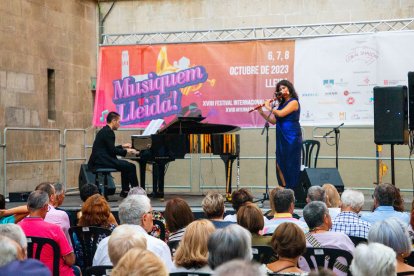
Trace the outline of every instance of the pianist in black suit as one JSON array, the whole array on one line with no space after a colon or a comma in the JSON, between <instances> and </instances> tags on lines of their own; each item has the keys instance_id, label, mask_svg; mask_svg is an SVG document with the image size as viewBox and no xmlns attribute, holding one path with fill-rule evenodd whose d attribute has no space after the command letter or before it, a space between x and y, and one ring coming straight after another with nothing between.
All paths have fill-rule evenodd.
<instances>
[{"instance_id":1,"label":"pianist in black suit","mask_svg":"<svg viewBox=\"0 0 414 276\"><path fill-rule=\"evenodd\" d=\"M127 161L117 159L117 155L125 157L127 153L132 154L136 154L139 152L132 148L130 143L122 144L124 145L115 146L115 135L114 130L117 130L120 126L120 115L115 112L110 112L107 116L107 125L100 130L97 134L93 145L92 152L88 163L89 169L94 170L100 168L113 168L121 172L122 190L120 194L121 197L126 197L130 188L129 186L136 187L138 184L136 169L135 165Z\"/></svg>"}]
</instances>

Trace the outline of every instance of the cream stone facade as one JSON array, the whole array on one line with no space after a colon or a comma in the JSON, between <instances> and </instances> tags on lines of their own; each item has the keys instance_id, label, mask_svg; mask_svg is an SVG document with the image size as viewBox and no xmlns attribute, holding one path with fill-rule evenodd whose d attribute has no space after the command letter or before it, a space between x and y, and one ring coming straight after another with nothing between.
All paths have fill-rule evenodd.
<instances>
[{"instance_id":1,"label":"cream stone facade","mask_svg":"<svg viewBox=\"0 0 414 276\"><path fill-rule=\"evenodd\" d=\"M96 76L99 29L104 33L137 33L200 30L209 30L286 25L313 24L408 18L414 17L414 0L223 0L145 0L123 1L61 0L13 0L0 2L0 128L2 132L1 143L7 146L1 148L1 153L5 152L7 161L20 160L64 160L64 157L75 159L89 156L94 130L91 126L93 107L93 93L91 89L91 78ZM339 170L346 187L361 187L372 188L376 177L375 147L372 127L360 128L343 127L341 131L339 150ZM6 177L3 158L1 158L0 186L7 182L7 191L23 191L30 190L41 181L66 180L68 188L76 188L80 164L84 160L73 160L41 163L7 164ZM167 191L185 191L198 192L204 189L223 189L225 179L223 165L220 159L197 155L171 163L166 176ZM257 193L262 192L265 181L264 172L265 137L260 135L261 129L246 129L241 131L240 186L252 187ZM408 161L409 151L407 146L396 146L396 183L399 188L411 189L411 169ZM48 120L48 86L47 69L53 69L55 74L55 103L56 119ZM335 167L335 148L321 140L322 145L318 167ZM273 187L277 184L274 169L275 134L271 128L270 137L269 187ZM389 170L382 181L390 182L389 146L384 146L382 153ZM36 128L55 129L57 131L7 130L6 142L3 136L5 128ZM119 142L128 141L130 134L138 131L117 132ZM304 129L304 138L312 139L313 129L308 127ZM236 186L236 162L233 169L233 186ZM151 183L150 171L148 171L147 184ZM321 129L326 132L330 129Z\"/></svg>"}]
</instances>

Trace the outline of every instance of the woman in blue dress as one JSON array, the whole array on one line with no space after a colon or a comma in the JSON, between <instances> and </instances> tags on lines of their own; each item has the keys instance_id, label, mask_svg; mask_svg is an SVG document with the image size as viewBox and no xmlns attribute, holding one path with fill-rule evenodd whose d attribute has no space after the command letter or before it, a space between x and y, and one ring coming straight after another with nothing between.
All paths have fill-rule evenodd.
<instances>
[{"instance_id":1,"label":"woman in blue dress","mask_svg":"<svg viewBox=\"0 0 414 276\"><path fill-rule=\"evenodd\" d=\"M299 181L301 162L302 137L301 128L299 121L300 117L300 105L298 100L298 96L292 83L287 80L282 80L276 84L275 98L278 98L279 104L276 109L272 104L272 100L265 101L264 108L271 112L273 116L266 114L260 107L258 110L262 117L266 119L271 123L276 125L276 173L279 185L293 190Z\"/></svg>"}]
</instances>

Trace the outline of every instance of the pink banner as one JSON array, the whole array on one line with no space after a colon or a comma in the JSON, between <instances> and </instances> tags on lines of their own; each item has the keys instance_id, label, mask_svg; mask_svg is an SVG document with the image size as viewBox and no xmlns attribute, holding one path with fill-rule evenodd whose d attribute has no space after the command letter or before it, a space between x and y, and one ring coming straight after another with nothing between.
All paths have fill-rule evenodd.
<instances>
[{"instance_id":1,"label":"pink banner","mask_svg":"<svg viewBox=\"0 0 414 276\"><path fill-rule=\"evenodd\" d=\"M247 113L250 109L273 96L275 85L281 79L293 80L294 49L295 41L255 41L248 42L158 45L152 46L106 46L100 48L98 78L93 123L96 127L105 125L105 115L111 111L117 111L121 116L122 127L144 127L153 119L163 118L167 123L177 116L196 116L201 115L206 118L204 122L236 125L242 127L260 127L264 121L257 112Z\"/></svg>"}]
</instances>

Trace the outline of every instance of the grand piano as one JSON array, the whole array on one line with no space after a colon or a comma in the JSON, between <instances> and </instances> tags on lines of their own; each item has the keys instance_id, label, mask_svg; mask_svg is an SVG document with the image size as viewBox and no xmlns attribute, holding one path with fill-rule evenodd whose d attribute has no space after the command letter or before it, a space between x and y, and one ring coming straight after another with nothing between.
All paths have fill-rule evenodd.
<instances>
[{"instance_id":1,"label":"grand piano","mask_svg":"<svg viewBox=\"0 0 414 276\"><path fill-rule=\"evenodd\" d=\"M133 148L140 151L140 155L137 159L140 166L140 184L145 190L145 172L147 163L153 163L153 197L164 198L164 184L165 168L168 163L177 159L184 159L185 154L200 153L219 155L224 162L226 178L226 197L230 198L231 193L232 167L233 161L239 156L240 150L240 139L239 134L231 133L240 130L238 126L204 123L200 122L206 118L202 117L178 117L162 128L155 134L148 136L135 135L131 136Z\"/></svg>"}]
</instances>

